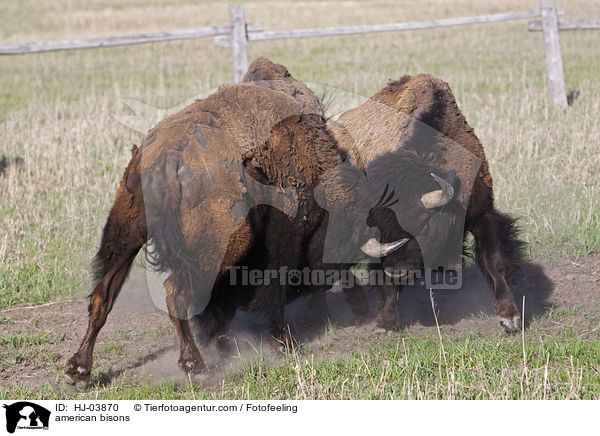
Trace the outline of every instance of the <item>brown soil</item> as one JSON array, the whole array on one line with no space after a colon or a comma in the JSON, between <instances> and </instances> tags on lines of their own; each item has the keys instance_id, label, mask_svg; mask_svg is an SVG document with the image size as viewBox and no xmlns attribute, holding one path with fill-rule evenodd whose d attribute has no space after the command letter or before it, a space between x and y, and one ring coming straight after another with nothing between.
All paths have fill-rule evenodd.
<instances>
[{"instance_id":1,"label":"brown soil","mask_svg":"<svg viewBox=\"0 0 600 436\"><path fill-rule=\"evenodd\" d=\"M166 378L184 379L177 366L178 349L174 332L166 314L151 302L143 270L133 270L97 342L92 382L107 386L115 380L162 380ZM87 320L87 301L58 301L35 307L16 307L0 310L0 338L44 335L41 344L17 348L0 340L0 387L7 389L16 386L39 386L45 382L62 383L62 371L66 361L76 349L85 331ZM555 260L544 266L529 263L524 269L524 278L519 281L515 291L518 300L525 296L525 323L539 317L535 330L527 333L546 337L565 329L572 329L584 338L591 338L598 331L600 312L600 255L574 261L567 259ZM315 314L309 308L307 298L288 305L286 317L297 340L314 350L325 350L336 355L352 351L356 345L356 338L374 334L372 318L357 318L348 307L343 293L334 291L327 294L330 321L336 328L331 330L321 314ZM436 291L435 298L439 321L444 335L467 331L496 332L501 328L492 316L492 294L476 267L469 267L464 270L463 287L460 291ZM437 334L428 292L420 286L405 288L398 300L398 308L406 329L401 335ZM232 354L254 353L266 339L266 327L260 316L240 312L231 324L229 335L237 346ZM214 349L202 349L210 368L217 368L217 379L240 363L240 359L230 358L220 361Z\"/></svg>"}]
</instances>

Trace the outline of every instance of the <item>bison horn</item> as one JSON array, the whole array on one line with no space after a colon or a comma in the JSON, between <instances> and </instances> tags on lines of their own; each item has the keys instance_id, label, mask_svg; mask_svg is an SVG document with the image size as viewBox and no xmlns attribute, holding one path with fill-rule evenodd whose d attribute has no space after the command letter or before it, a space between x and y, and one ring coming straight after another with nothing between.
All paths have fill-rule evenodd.
<instances>
[{"instance_id":1,"label":"bison horn","mask_svg":"<svg viewBox=\"0 0 600 436\"><path fill-rule=\"evenodd\" d=\"M405 238L400 240L388 243L381 243L374 238L370 238L361 248L362 251L369 256L374 257L384 257L392 253L400 248L408 242L410 238Z\"/></svg>"},{"instance_id":2,"label":"bison horn","mask_svg":"<svg viewBox=\"0 0 600 436\"><path fill-rule=\"evenodd\" d=\"M430 174L434 179L441 189L425 193L421 197L421 201L424 206L429 209L443 206L447 204L451 201L454 196L454 189L450 183L433 173Z\"/></svg>"}]
</instances>

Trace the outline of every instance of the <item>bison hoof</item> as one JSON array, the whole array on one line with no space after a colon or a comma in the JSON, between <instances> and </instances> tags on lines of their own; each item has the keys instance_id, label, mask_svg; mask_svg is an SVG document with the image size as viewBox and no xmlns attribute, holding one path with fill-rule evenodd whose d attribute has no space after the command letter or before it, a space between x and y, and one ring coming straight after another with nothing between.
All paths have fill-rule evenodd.
<instances>
[{"instance_id":1,"label":"bison hoof","mask_svg":"<svg viewBox=\"0 0 600 436\"><path fill-rule=\"evenodd\" d=\"M391 332L395 332L399 330L399 325L400 323L398 318L397 317L395 318L377 319L376 324L376 330L382 330Z\"/></svg>"},{"instance_id":2,"label":"bison hoof","mask_svg":"<svg viewBox=\"0 0 600 436\"><path fill-rule=\"evenodd\" d=\"M391 330L382 328L381 327L377 327L373 330L376 335L385 336L389 335L393 332Z\"/></svg>"},{"instance_id":3,"label":"bison hoof","mask_svg":"<svg viewBox=\"0 0 600 436\"><path fill-rule=\"evenodd\" d=\"M80 366L75 363L70 363L67 365L67 369L65 373L65 380L67 384L74 385L77 389L82 389L86 388L89 384L90 378L90 370L82 366Z\"/></svg>"},{"instance_id":4,"label":"bison hoof","mask_svg":"<svg viewBox=\"0 0 600 436\"><path fill-rule=\"evenodd\" d=\"M209 371L203 361L199 360L191 359L189 360L180 360L178 363L180 368L185 372L190 375L195 375L204 373Z\"/></svg>"},{"instance_id":5,"label":"bison hoof","mask_svg":"<svg viewBox=\"0 0 600 436\"><path fill-rule=\"evenodd\" d=\"M500 325L504 328L506 332L511 332L509 333L517 332L521 330L521 319L519 315L515 315L512 319L504 318L503 317L499 318Z\"/></svg>"},{"instance_id":6,"label":"bison hoof","mask_svg":"<svg viewBox=\"0 0 600 436\"><path fill-rule=\"evenodd\" d=\"M215 338L216 347L220 355L229 355L231 354L234 347L232 342L230 338L225 335L221 335Z\"/></svg>"}]
</instances>

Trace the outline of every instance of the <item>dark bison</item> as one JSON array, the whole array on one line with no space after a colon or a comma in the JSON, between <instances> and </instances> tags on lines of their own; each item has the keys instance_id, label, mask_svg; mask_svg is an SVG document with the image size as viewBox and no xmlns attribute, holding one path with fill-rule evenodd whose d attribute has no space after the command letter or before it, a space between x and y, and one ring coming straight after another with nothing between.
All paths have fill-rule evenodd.
<instances>
[{"instance_id":1,"label":"dark bison","mask_svg":"<svg viewBox=\"0 0 600 436\"><path fill-rule=\"evenodd\" d=\"M222 87L210 97L196 102L162 121L148 132L139 148L134 146L131 159L119 187L103 231L100 247L94 260L95 284L90 296L88 328L80 348L67 362L66 378L69 383L85 384L89 382L94 344L128 273L133 260L142 247L147 244L147 256L157 269L170 273L164 283L168 310L180 344L179 367L190 373L201 373L206 367L191 332L188 318L195 315L207 338L217 338L238 308L266 312L271 333L277 340L284 337L284 305L302 292L291 291L286 282L274 279L257 287L242 283L232 284L230 267L239 266L260 270L299 269L303 263L302 254L323 224L326 214L317 204L313 192L324 174L336 166L344 155L327 129L320 102L303 84L295 80L284 67L262 58L251 65L245 83Z\"/></svg>"},{"instance_id":2,"label":"dark bison","mask_svg":"<svg viewBox=\"0 0 600 436\"><path fill-rule=\"evenodd\" d=\"M368 197L381 200L369 211L368 224L380 230L380 237L363 246L363 252L381 259L381 265L388 274L417 270L433 265L452 265L460 262L464 234L469 231L474 236L476 261L493 288L495 310L501 324L508 331L520 329L520 317L510 286L510 278L521 262L522 243L518 239L514 220L495 209L492 179L482 145L460 111L449 86L444 82L425 73L393 81L363 104L342 114L331 127L340 147L346 150L352 157L351 161L366 173ZM377 326L392 330L397 327L396 295L402 286L383 285L385 303L377 318ZM424 187L438 185L437 189L426 194L430 189ZM428 175L427 166L433 167Z\"/></svg>"}]
</instances>

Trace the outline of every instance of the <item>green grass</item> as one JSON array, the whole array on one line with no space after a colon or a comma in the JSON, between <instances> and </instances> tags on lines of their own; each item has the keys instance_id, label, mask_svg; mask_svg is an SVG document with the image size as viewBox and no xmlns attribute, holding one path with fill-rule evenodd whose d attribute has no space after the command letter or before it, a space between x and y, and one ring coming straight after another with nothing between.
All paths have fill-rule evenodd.
<instances>
[{"instance_id":1,"label":"green grass","mask_svg":"<svg viewBox=\"0 0 600 436\"><path fill-rule=\"evenodd\" d=\"M25 334L15 335L6 335L0 336L0 345L5 346L10 346L16 349L37 345L40 345L46 342L52 336L51 332L46 331L42 333L34 332L29 332Z\"/></svg>"},{"instance_id":2,"label":"green grass","mask_svg":"<svg viewBox=\"0 0 600 436\"><path fill-rule=\"evenodd\" d=\"M29 330L25 332L16 334L5 334L0 336L0 370L7 368L13 365L19 365L28 366L32 368L39 368L46 364L56 364L61 358L60 354L52 350L52 345L65 341L65 335L58 336L50 331ZM37 328L35 321L33 326ZM58 365L54 366L58 371Z\"/></svg>"},{"instance_id":3,"label":"green grass","mask_svg":"<svg viewBox=\"0 0 600 436\"><path fill-rule=\"evenodd\" d=\"M112 380L108 387L101 382L112 376L111 371L95 372L92 381L97 383L84 392L77 392L58 383L62 376L60 369L56 374L56 381L50 380L39 388L33 389L14 387L9 390L0 388L0 399L20 398L39 399L62 398L97 399L450 399L600 399L600 345L599 341L554 339L546 341L528 339L522 342L520 336L493 335L493 337L470 333L458 336L446 335L443 340L443 354L437 337L371 338L364 346L346 356L334 358L315 358L308 349L302 354L292 352L274 362L258 354L252 358L241 358L241 368L216 386L178 382L172 380L132 382L123 377Z\"/></svg>"}]
</instances>

